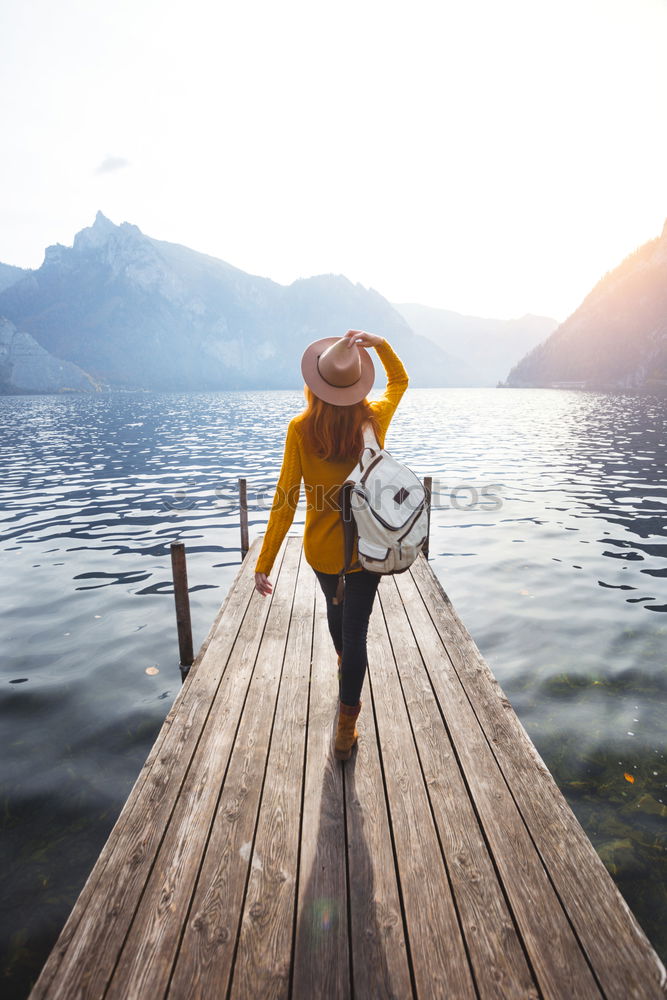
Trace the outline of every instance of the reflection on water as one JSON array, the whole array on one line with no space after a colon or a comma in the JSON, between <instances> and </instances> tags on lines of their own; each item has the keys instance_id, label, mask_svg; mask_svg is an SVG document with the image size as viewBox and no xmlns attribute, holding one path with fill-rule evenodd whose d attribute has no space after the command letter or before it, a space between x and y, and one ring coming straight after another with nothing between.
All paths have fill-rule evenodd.
<instances>
[{"instance_id":1,"label":"reflection on water","mask_svg":"<svg viewBox=\"0 0 667 1000\"><path fill-rule=\"evenodd\" d=\"M0 626L3 644L0 709L4 734L2 774L4 969L7 996L23 997L37 974L104 843L180 685L168 545L176 538L186 541L195 643L202 642L240 561L236 477L248 479L251 538L262 531L281 462L286 421L303 406L301 392L163 394L135 392L99 397L0 397L1 525ZM664 743L667 540L664 403L652 397L544 390L410 390L395 416L386 444L395 456L434 480L431 563L585 829L658 951L667 955L665 887L666 768ZM303 523L303 506L296 514L295 530Z\"/></svg>"}]
</instances>

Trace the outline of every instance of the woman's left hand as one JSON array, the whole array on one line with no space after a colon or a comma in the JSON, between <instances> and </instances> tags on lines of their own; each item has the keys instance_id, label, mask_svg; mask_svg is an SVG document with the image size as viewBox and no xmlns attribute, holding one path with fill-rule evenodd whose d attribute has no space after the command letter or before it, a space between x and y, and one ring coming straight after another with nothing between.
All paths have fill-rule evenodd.
<instances>
[{"instance_id":1,"label":"woman's left hand","mask_svg":"<svg viewBox=\"0 0 667 1000\"><path fill-rule=\"evenodd\" d=\"M348 340L348 347L352 347L353 343L365 347L376 347L384 341L383 337L359 330L348 330L345 335Z\"/></svg>"},{"instance_id":2,"label":"woman's left hand","mask_svg":"<svg viewBox=\"0 0 667 1000\"><path fill-rule=\"evenodd\" d=\"M255 587L260 594L264 596L271 594L273 587L266 574L262 573L255 573Z\"/></svg>"}]
</instances>

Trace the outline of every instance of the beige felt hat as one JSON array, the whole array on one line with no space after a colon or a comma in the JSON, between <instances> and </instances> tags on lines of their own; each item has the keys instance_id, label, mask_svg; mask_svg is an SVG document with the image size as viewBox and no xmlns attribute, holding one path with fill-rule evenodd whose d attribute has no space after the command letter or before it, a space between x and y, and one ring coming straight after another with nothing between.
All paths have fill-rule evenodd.
<instances>
[{"instance_id":1,"label":"beige felt hat","mask_svg":"<svg viewBox=\"0 0 667 1000\"><path fill-rule=\"evenodd\" d=\"M375 378L375 371L372 359L365 348L356 344L349 346L349 338L326 337L309 344L302 357L301 368L304 380L315 395L326 402L336 405L350 405L361 401L371 389Z\"/></svg>"}]
</instances>

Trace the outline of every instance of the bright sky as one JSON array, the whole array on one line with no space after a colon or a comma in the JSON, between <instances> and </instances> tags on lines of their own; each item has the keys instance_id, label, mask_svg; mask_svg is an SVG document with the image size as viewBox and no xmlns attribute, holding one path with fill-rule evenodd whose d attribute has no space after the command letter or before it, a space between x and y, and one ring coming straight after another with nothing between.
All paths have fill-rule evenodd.
<instances>
[{"instance_id":1,"label":"bright sky","mask_svg":"<svg viewBox=\"0 0 667 1000\"><path fill-rule=\"evenodd\" d=\"M597 280L637 246L660 233L667 213L667 0L328 0L0 0L0 136L0 261L38 268L46 244L67 243L102 210L113 222L131 221L151 236L190 246L282 283L319 273L342 273L396 302L411 301L472 314L508 318L530 312L566 319Z\"/></svg>"}]
</instances>

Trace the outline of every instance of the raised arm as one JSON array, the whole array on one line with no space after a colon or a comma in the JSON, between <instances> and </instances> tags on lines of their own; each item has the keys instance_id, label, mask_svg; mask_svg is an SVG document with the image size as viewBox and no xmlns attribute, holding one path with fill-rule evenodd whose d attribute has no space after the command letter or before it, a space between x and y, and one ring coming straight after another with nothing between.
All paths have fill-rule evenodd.
<instances>
[{"instance_id":1,"label":"raised arm","mask_svg":"<svg viewBox=\"0 0 667 1000\"><path fill-rule=\"evenodd\" d=\"M287 432L282 465L263 543L255 568L257 590L264 595L271 593L271 586L259 586L258 575L266 576L270 573L275 559L286 534L292 523L299 498L302 475L301 461L294 421L290 421Z\"/></svg>"},{"instance_id":2,"label":"raised arm","mask_svg":"<svg viewBox=\"0 0 667 1000\"><path fill-rule=\"evenodd\" d=\"M387 384L383 397L379 402L384 402L391 411L395 410L409 383L408 375L401 360L383 337L380 344L376 345L376 351L383 365L387 378Z\"/></svg>"},{"instance_id":3,"label":"raised arm","mask_svg":"<svg viewBox=\"0 0 667 1000\"><path fill-rule=\"evenodd\" d=\"M379 443L384 447L384 438L393 415L409 383L408 376L403 363L383 337L362 331L350 330L344 335L353 343L357 343L364 347L374 347L383 366L387 377L387 383L383 397L370 403L374 411L379 424Z\"/></svg>"},{"instance_id":4,"label":"raised arm","mask_svg":"<svg viewBox=\"0 0 667 1000\"><path fill-rule=\"evenodd\" d=\"M359 344L365 348L374 347L383 365L387 378L387 383L384 396L375 403L388 403L392 410L396 408L409 383L409 378L402 362L385 339L381 336L358 330L348 330L345 336L349 342Z\"/></svg>"}]
</instances>

